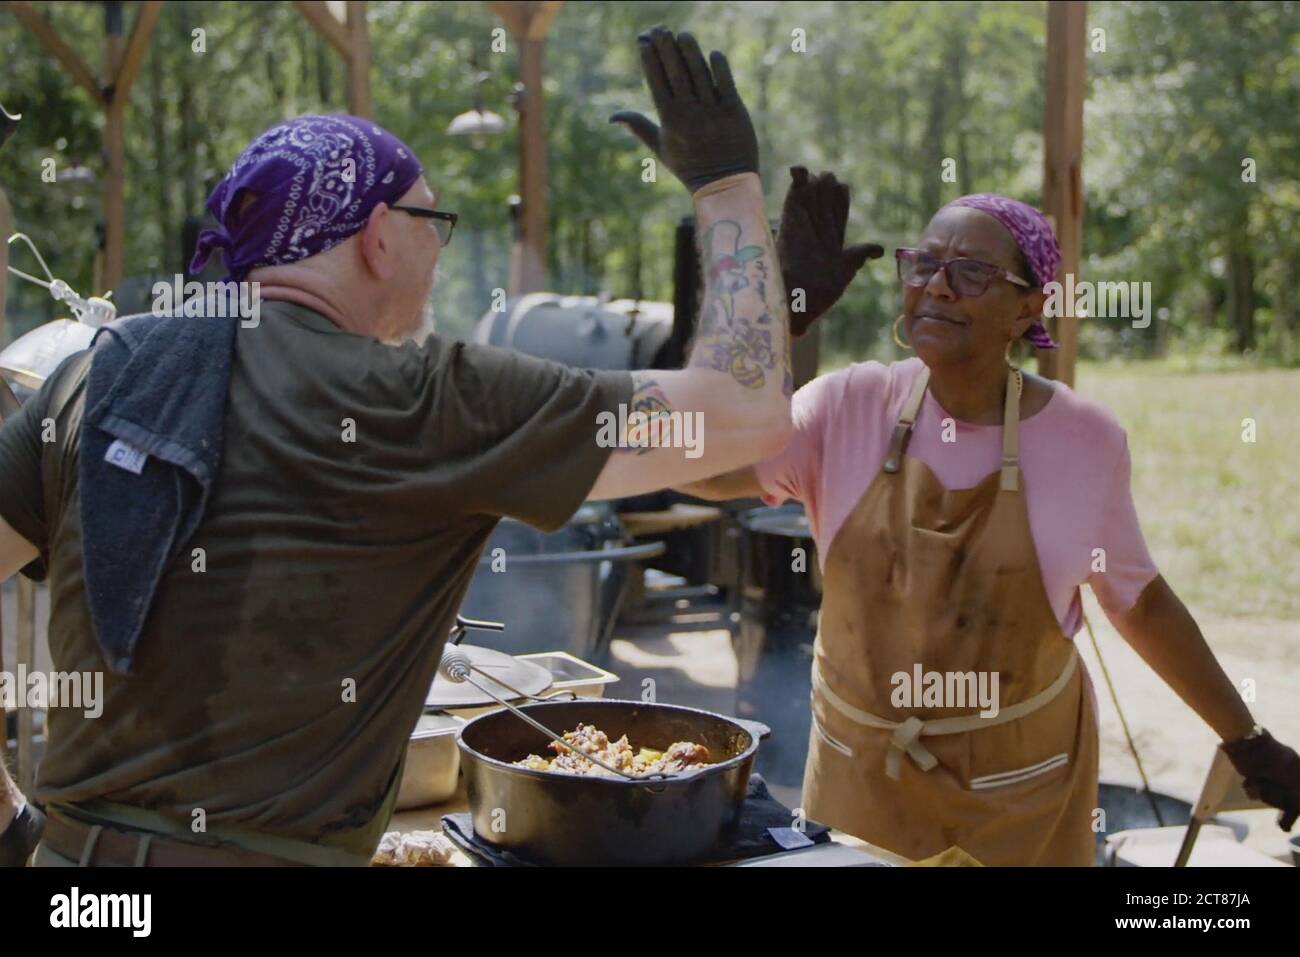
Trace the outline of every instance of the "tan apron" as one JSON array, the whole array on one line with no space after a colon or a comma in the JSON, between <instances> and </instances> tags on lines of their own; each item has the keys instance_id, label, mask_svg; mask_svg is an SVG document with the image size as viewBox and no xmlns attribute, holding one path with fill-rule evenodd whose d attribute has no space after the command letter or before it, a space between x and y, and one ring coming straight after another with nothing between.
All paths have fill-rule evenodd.
<instances>
[{"instance_id":1,"label":"tan apron","mask_svg":"<svg viewBox=\"0 0 1300 957\"><path fill-rule=\"evenodd\" d=\"M926 368L918 376L895 429L885 464L836 535L825 558L823 599L813 665L813 727L804 780L803 806L808 816L917 861L957 845L985 865L1090 865L1094 854L1093 812L1097 804L1098 740L1092 685L1071 641L1064 637L1043 585L1018 468L1019 401L1013 375L1007 378L1002 467L971 489L947 491L923 462L903 454L930 375ZM973 694L960 701L946 678L947 698L923 701L924 672L969 673L998 676L998 715L984 718ZM923 679L913 698L903 698L902 674L915 686L918 667Z\"/></svg>"}]
</instances>

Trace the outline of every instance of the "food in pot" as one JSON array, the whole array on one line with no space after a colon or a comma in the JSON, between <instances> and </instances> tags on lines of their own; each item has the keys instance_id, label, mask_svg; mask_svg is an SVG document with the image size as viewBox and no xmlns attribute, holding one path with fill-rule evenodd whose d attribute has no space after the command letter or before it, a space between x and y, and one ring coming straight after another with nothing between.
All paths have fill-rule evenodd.
<instances>
[{"instance_id":1,"label":"food in pot","mask_svg":"<svg viewBox=\"0 0 1300 957\"><path fill-rule=\"evenodd\" d=\"M563 740L570 747L566 748L554 741L548 746L556 755L549 759L533 753L513 764L532 770L558 772L578 775L610 777L610 773L577 753L590 754L627 774L640 775L698 770L711 764L709 751L704 745L692 742L676 742L664 751L643 747L634 751L625 735L611 743L608 735L593 726L580 723L575 730L564 733Z\"/></svg>"}]
</instances>

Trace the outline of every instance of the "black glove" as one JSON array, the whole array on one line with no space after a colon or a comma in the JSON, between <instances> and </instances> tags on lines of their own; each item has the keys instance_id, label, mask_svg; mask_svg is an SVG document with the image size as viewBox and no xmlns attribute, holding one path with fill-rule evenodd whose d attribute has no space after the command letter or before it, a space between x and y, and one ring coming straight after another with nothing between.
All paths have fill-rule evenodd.
<instances>
[{"instance_id":1,"label":"black glove","mask_svg":"<svg viewBox=\"0 0 1300 957\"><path fill-rule=\"evenodd\" d=\"M708 183L742 172L758 172L758 145L752 122L735 88L730 68L722 52L712 51L707 65L697 42L689 32L676 37L664 27L657 27L637 37L645 77L662 127L635 111L621 111L611 116L609 122L625 124L693 193Z\"/></svg>"},{"instance_id":2,"label":"black glove","mask_svg":"<svg viewBox=\"0 0 1300 957\"><path fill-rule=\"evenodd\" d=\"M802 336L810 326L838 301L856 274L868 259L880 258L884 251L882 245L871 243L844 248L850 201L850 189L828 171L810 180L806 167L790 167L792 182L785 198L777 240L777 251L790 304L791 333L796 337Z\"/></svg>"},{"instance_id":3,"label":"black glove","mask_svg":"<svg viewBox=\"0 0 1300 957\"><path fill-rule=\"evenodd\" d=\"M1290 831L1300 813L1300 757L1295 750L1275 740L1268 731L1263 730L1257 736L1220 745L1237 771L1245 779L1243 787L1248 795L1282 811L1277 823L1285 831Z\"/></svg>"}]
</instances>

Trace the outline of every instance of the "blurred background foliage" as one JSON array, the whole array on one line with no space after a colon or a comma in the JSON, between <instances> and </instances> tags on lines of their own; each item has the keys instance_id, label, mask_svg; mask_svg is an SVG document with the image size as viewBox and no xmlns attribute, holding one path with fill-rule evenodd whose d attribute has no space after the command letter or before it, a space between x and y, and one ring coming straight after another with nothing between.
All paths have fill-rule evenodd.
<instances>
[{"instance_id":1,"label":"blurred background foliage","mask_svg":"<svg viewBox=\"0 0 1300 957\"><path fill-rule=\"evenodd\" d=\"M1044 2L568 2L550 32L546 53L551 289L671 300L672 228L690 208L685 192L666 174L652 185L641 181L643 149L606 118L618 107L648 108L633 38L654 22L695 31L704 46L724 48L758 129L771 210L777 215L792 163L833 170L855 190L850 237L894 246L912 242L938 205L963 193L989 189L1037 203L1041 180L1045 7ZM1100 320L1083 325L1081 348L1085 358L1197 357L1232 362L1300 364L1300 4L1292 2L1095 2L1089 5L1088 28L1104 30L1105 51L1089 51L1084 174L1086 195L1084 279L1150 281L1159 318L1144 330ZM283 116L344 108L343 64L287 2L174 2L167 3L128 113L128 275L170 276L181 270L181 222L201 210L208 190L251 137ZM509 96L516 74L515 50L490 51L496 18L478 2L370 3L375 117L420 152L444 206L462 214L455 242L443 263L435 308L444 331L466 335L507 275L511 229L507 200L517 189L515 124ZM14 209L15 227L31 233L57 274L89 293L97 238L100 113L12 16L0 10L1 100L26 118L0 160L0 176ZM892 355L888 329L899 303L890 259L869 265L823 327L826 360ZM100 3L36 3L89 63L100 63L104 14ZM508 130L479 145L444 134L449 121L472 105L475 64L492 74L483 86L484 106L508 118ZM52 304L37 288L16 281L8 286L11 334L53 317ZM41 182L41 162L55 159L59 183ZM943 159L956 159L956 183L940 181ZM206 32L206 54L192 52L191 30ZM1256 182L1242 182L1242 163L1254 160ZM794 30L805 31L806 53L793 51Z\"/></svg>"}]
</instances>

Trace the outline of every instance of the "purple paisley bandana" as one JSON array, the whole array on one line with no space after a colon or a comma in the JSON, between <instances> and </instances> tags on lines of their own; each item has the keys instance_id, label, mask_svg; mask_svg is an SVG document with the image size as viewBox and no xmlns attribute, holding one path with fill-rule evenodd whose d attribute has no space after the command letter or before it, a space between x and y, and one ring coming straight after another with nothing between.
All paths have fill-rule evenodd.
<instances>
[{"instance_id":1,"label":"purple paisley bandana","mask_svg":"<svg viewBox=\"0 0 1300 957\"><path fill-rule=\"evenodd\" d=\"M1055 279L1061 256L1059 244L1047 220L1040 211L1024 203L1001 195L989 193L976 193L959 198L946 205L971 207L992 215L1009 231L1024 255L1033 275L1027 278L1040 288ZM1057 347L1040 320L1033 323L1023 336L1037 348L1049 349Z\"/></svg>"},{"instance_id":2,"label":"purple paisley bandana","mask_svg":"<svg viewBox=\"0 0 1300 957\"><path fill-rule=\"evenodd\" d=\"M371 121L347 115L310 115L290 119L267 130L250 143L213 191L206 204L219 226L201 233L190 268L191 275L200 272L214 248L223 250L229 280L241 281L253 267L293 263L329 249L360 230L378 202L393 203L413 186L423 169L408 146ZM242 193L247 190L257 196L241 218L237 216Z\"/></svg>"}]
</instances>

